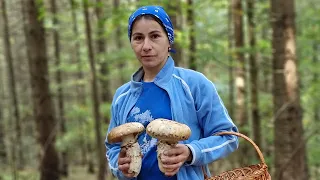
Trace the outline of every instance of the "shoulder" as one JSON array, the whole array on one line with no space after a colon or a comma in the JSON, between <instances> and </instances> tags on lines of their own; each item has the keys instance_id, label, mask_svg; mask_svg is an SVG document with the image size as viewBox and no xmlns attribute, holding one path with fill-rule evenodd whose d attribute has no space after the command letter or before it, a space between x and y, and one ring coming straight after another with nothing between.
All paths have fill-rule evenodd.
<instances>
[{"instance_id":1,"label":"shoulder","mask_svg":"<svg viewBox=\"0 0 320 180\"><path fill-rule=\"evenodd\" d=\"M184 81L186 83L191 86L196 86L211 85L213 84L203 73L190 69L180 67L176 67L173 75L174 77Z\"/></svg>"},{"instance_id":2,"label":"shoulder","mask_svg":"<svg viewBox=\"0 0 320 180\"><path fill-rule=\"evenodd\" d=\"M120 99L128 94L130 90L130 82L128 82L124 84L118 88L117 89L115 92L114 96L113 97L113 103L114 105L117 104Z\"/></svg>"}]
</instances>

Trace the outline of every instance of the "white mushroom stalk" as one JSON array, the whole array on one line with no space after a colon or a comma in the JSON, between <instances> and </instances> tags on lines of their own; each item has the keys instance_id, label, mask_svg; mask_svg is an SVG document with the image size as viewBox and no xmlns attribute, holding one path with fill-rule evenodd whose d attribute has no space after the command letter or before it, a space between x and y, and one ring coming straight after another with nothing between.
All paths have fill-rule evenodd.
<instances>
[{"instance_id":1,"label":"white mushroom stalk","mask_svg":"<svg viewBox=\"0 0 320 180\"><path fill-rule=\"evenodd\" d=\"M131 122L133 123L127 123L114 128L110 132L107 137L108 142L111 143L121 142L121 146L122 148L126 148L126 156L130 158L131 160L130 166L128 172L130 173L134 173L134 177L137 177L140 172L141 168L142 161L141 150L139 145L137 141L137 137L141 132L145 130L144 126L140 123L136 122Z\"/></svg>"},{"instance_id":2,"label":"white mushroom stalk","mask_svg":"<svg viewBox=\"0 0 320 180\"><path fill-rule=\"evenodd\" d=\"M164 169L163 166L161 159L163 153L168 150L175 146L179 141L186 140L188 139L191 133L191 129L186 125L175 121L164 119L156 119L149 123L146 129L147 133L148 134L152 137L158 139L157 150L158 165L161 172L165 173L172 171L169 169Z\"/></svg>"}]
</instances>

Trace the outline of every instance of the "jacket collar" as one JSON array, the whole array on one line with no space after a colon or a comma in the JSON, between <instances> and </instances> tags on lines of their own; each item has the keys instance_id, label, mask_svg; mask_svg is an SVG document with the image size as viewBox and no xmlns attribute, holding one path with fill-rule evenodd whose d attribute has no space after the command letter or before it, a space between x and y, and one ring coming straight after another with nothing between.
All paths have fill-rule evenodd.
<instances>
[{"instance_id":1,"label":"jacket collar","mask_svg":"<svg viewBox=\"0 0 320 180\"><path fill-rule=\"evenodd\" d=\"M168 56L168 58L165 64L158 74L156 76L154 80L154 83L158 85L161 85L166 83L169 82L172 76L175 64L171 56ZM140 67L131 77L131 88L133 89L141 87L142 83L141 82L144 72L142 67Z\"/></svg>"}]
</instances>

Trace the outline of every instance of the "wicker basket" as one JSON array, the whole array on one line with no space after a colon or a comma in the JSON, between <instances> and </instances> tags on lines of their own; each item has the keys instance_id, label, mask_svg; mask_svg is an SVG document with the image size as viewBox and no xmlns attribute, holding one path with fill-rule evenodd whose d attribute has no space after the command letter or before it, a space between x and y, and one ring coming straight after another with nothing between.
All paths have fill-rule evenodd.
<instances>
[{"instance_id":1,"label":"wicker basket","mask_svg":"<svg viewBox=\"0 0 320 180\"><path fill-rule=\"evenodd\" d=\"M224 172L218 175L212 177L208 177L204 172L205 180L271 180L271 177L268 171L268 168L266 164L263 156L258 146L248 137L240 133L232 132L221 132L216 134L217 135L235 135L243 138L251 143L254 147L258 154L261 161L261 163L244 167L238 168Z\"/></svg>"}]
</instances>

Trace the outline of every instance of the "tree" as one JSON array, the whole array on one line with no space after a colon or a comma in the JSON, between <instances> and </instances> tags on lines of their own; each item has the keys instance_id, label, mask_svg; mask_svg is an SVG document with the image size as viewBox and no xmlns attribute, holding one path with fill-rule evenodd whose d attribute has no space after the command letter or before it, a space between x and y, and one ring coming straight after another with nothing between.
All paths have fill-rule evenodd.
<instances>
[{"instance_id":1,"label":"tree","mask_svg":"<svg viewBox=\"0 0 320 180\"><path fill-rule=\"evenodd\" d=\"M110 82L109 79L110 70L109 69L109 65L107 61L103 58L106 52L106 39L104 35L105 25L106 19L106 15L104 15L103 5L104 5L101 0L97 0L97 5L95 10L98 22L97 31L97 37L98 37L96 42L97 46L98 56L100 64L100 72L101 76L100 80L101 88L101 98L103 103L107 103L112 101L112 96L109 87ZM108 117L104 117L105 123L107 124L109 123L109 119ZM120 33L120 29L118 26L117 31L118 35L115 37L119 37ZM121 49L121 44L118 43L118 45Z\"/></svg>"},{"instance_id":2,"label":"tree","mask_svg":"<svg viewBox=\"0 0 320 180\"><path fill-rule=\"evenodd\" d=\"M93 106L93 112L95 124L95 130L96 148L98 163L98 180L104 180L105 176L106 164L105 155L103 150L103 146L101 134L100 111L99 113L100 105L98 93L97 79L96 76L95 59L93 47L92 42L91 31L91 26L89 16L88 6L88 2L87 0L83 0L83 8L85 19L86 36L88 49L88 56L90 64L91 74L91 91Z\"/></svg>"},{"instance_id":3,"label":"tree","mask_svg":"<svg viewBox=\"0 0 320 180\"><path fill-rule=\"evenodd\" d=\"M237 62L236 73L236 78L235 82L236 88L236 107L237 111L236 113L236 117L235 117L238 122L240 126L240 128L244 126L246 123L245 102L245 70L245 65L244 52L243 54L242 49L244 47L244 43L243 22L243 12L242 7L241 0L233 0L233 12L234 32L235 44L236 52L235 54Z\"/></svg>"},{"instance_id":4,"label":"tree","mask_svg":"<svg viewBox=\"0 0 320 180\"><path fill-rule=\"evenodd\" d=\"M319 43L315 42L313 44L313 56L312 60L315 68L316 67L318 66L318 44ZM314 107L314 119L317 123L318 122L320 121L320 106L317 102ZM312 82L315 84L319 84L319 71L315 71L314 73L313 71L313 77Z\"/></svg>"},{"instance_id":5,"label":"tree","mask_svg":"<svg viewBox=\"0 0 320 180\"><path fill-rule=\"evenodd\" d=\"M193 7L193 0L188 0L187 3L188 3L187 16L187 20L189 27L190 31L189 32L189 42L190 40L189 48L189 54L190 58L189 61L189 65L190 69L197 70L197 65L196 58L195 53L196 55L196 50L195 27Z\"/></svg>"},{"instance_id":6,"label":"tree","mask_svg":"<svg viewBox=\"0 0 320 180\"><path fill-rule=\"evenodd\" d=\"M59 24L59 21L57 17L57 7L56 0L50 0L51 14L52 12L53 19L53 23L54 27L53 32L54 50L55 66L57 67L56 74L56 81L58 85L57 93L58 101L58 121L60 126L60 130L62 137L66 132L65 118L64 101L63 95L62 80L62 73L60 69L61 60L60 53L60 36L57 28ZM67 150L63 150L61 153L61 165L60 170L62 175L67 176L68 176L68 165L67 154Z\"/></svg>"},{"instance_id":7,"label":"tree","mask_svg":"<svg viewBox=\"0 0 320 180\"><path fill-rule=\"evenodd\" d=\"M274 116L274 131L275 159L274 163L275 173L275 177L277 180L286 179L306 180L307 178L308 171L306 167L306 161L305 142L303 136L302 111L300 101L299 82L298 67L296 55L296 46L295 11L294 0L282 0L284 1L271 0L271 19L273 34L272 32L273 66L273 90Z\"/></svg>"},{"instance_id":8,"label":"tree","mask_svg":"<svg viewBox=\"0 0 320 180\"><path fill-rule=\"evenodd\" d=\"M258 71L256 55L256 47L255 28L254 15L255 5L255 1L253 0L247 0L247 5L248 27L248 32L249 44L251 48L251 52L249 56L250 70L250 78L251 82L250 86L251 98L251 108L252 124L252 128L254 140L256 144L260 147L261 147L261 133L260 122L259 111L258 90Z\"/></svg>"},{"instance_id":9,"label":"tree","mask_svg":"<svg viewBox=\"0 0 320 180\"><path fill-rule=\"evenodd\" d=\"M234 118L234 98L234 74L232 50L234 48L233 33L232 22L233 24L233 5L232 1L229 1L228 10L228 49L229 53L228 57L229 65L228 69L229 79L229 109L228 107L229 114L231 118Z\"/></svg>"},{"instance_id":10,"label":"tree","mask_svg":"<svg viewBox=\"0 0 320 180\"><path fill-rule=\"evenodd\" d=\"M84 166L87 162L87 146L90 146L88 142L85 139L83 129L83 118L84 117L80 116L76 119L78 119L78 123L80 131L79 143L80 147L81 155L81 162ZM77 64L77 73L76 77L80 80L83 79L83 69L80 56L80 44L78 39L77 39L74 46L75 52L72 57L74 60L72 61L76 63L74 64ZM73 33L74 37L78 37L80 36L78 27L76 10L78 6L75 0L69 0L69 3L71 7L72 21L72 25ZM86 104L85 95L84 97L85 91L85 86L83 85L77 85L76 89L77 95L77 99L80 105L83 106ZM92 160L89 160L89 168L87 169L93 169L93 165Z\"/></svg>"},{"instance_id":11,"label":"tree","mask_svg":"<svg viewBox=\"0 0 320 180\"><path fill-rule=\"evenodd\" d=\"M248 129L245 127L249 124L247 123L246 104L246 92L245 63L245 59L243 51L244 43L243 21L243 17L242 0L233 0L233 17L234 29L235 46L236 50L235 54L236 60L235 85L236 91L236 106L235 119L238 123L240 131L244 134L248 135ZM241 154L245 157L249 157L248 150L249 148L247 144L243 144L240 148ZM247 159L239 156L239 160L241 164L247 164Z\"/></svg>"},{"instance_id":12,"label":"tree","mask_svg":"<svg viewBox=\"0 0 320 180\"><path fill-rule=\"evenodd\" d=\"M12 157L16 158L16 153L18 154L17 158L18 162L14 162L14 166L18 165L19 169L22 169L24 165L23 157L22 140L22 135L20 117L19 105L17 92L16 87L16 80L14 72L13 61L13 59L11 47L10 36L8 20L5 0L1 0L2 11L3 23L3 29L4 35L3 33L5 52L5 57L7 64L8 68L8 73L9 81L8 79L10 95L12 100L12 104L14 112L13 117L14 115L15 122L14 120L15 130L14 145L14 149L12 153Z\"/></svg>"},{"instance_id":13,"label":"tree","mask_svg":"<svg viewBox=\"0 0 320 180\"><path fill-rule=\"evenodd\" d=\"M120 9L120 0L113 0L113 14L115 15L114 24L115 26L116 24L116 30L115 34L116 42L116 48L119 50L121 50L123 46L122 42L120 36L121 38L121 32L122 34L121 27L122 29L120 22L120 15L119 17ZM126 80L124 76L124 71L125 63L124 59L119 59L118 62L118 66L117 64L120 74L120 84L124 84Z\"/></svg>"},{"instance_id":14,"label":"tree","mask_svg":"<svg viewBox=\"0 0 320 180\"><path fill-rule=\"evenodd\" d=\"M31 79L32 96L33 102L34 115L37 129L38 141L41 146L40 161L40 180L56 180L60 179L59 168L59 161L57 152L55 146L55 140L57 129L57 123L54 114L54 109L49 87L49 82L48 65L46 44L45 31L43 24L43 20L40 15L39 9L43 6L42 1L29 0L25 1L28 22L26 27L27 31L27 49L31 59L28 59L29 65L29 71Z\"/></svg>"},{"instance_id":15,"label":"tree","mask_svg":"<svg viewBox=\"0 0 320 180\"><path fill-rule=\"evenodd\" d=\"M0 158L1 162L2 162L6 163L7 157L6 147L5 140L5 126L4 109L4 101L1 101L0 104ZM3 79L3 75L1 73L0 76L0 98L4 100L5 98ZM2 67L0 63L0 67L2 71Z\"/></svg>"},{"instance_id":16,"label":"tree","mask_svg":"<svg viewBox=\"0 0 320 180\"><path fill-rule=\"evenodd\" d=\"M183 50L182 50L180 42L176 41L179 33L176 32L181 32L182 28L181 18L180 16L182 12L181 9L181 2L179 1L168 1L167 3L166 1L167 8L168 6L167 11L168 15L169 15L173 25L175 33L175 42L172 46L172 48L177 52L173 53L172 52L172 56L175 61L175 63L177 66L181 65L182 61L182 54Z\"/></svg>"}]
</instances>

